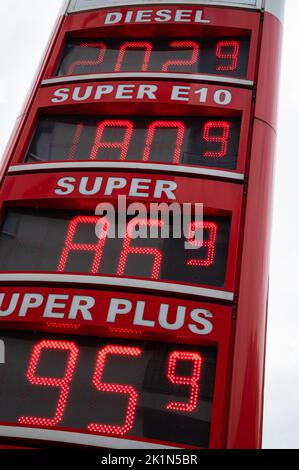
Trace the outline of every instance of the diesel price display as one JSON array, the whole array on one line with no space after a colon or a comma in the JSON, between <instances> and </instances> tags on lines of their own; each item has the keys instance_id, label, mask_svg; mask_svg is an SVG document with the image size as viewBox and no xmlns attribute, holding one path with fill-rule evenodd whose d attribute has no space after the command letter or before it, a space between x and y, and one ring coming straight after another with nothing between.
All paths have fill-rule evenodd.
<instances>
[{"instance_id":1,"label":"diesel price display","mask_svg":"<svg viewBox=\"0 0 299 470\"><path fill-rule=\"evenodd\" d=\"M162 39L155 39L120 41L103 38L98 40L89 39L79 40L72 40L67 43L57 74L57 76L117 72L182 72L191 74L202 73L233 76L238 77L246 77L250 41L247 37L235 38L226 37L222 38L195 39L173 38L168 40Z\"/></svg>"}]
</instances>

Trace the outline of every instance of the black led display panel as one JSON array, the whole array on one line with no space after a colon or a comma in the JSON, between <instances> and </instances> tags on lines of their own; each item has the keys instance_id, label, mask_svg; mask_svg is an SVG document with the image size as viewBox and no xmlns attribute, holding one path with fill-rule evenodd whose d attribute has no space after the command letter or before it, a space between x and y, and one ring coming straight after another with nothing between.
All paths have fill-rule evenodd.
<instances>
[{"instance_id":1,"label":"black led display panel","mask_svg":"<svg viewBox=\"0 0 299 470\"><path fill-rule=\"evenodd\" d=\"M2 331L0 336L6 347L6 362L0 368L0 422L11 426L15 425L70 431L115 437L137 438L207 448L209 441L216 368L217 349L213 347L170 344L144 341L107 339L98 338Z\"/></svg>"},{"instance_id":2,"label":"black led display panel","mask_svg":"<svg viewBox=\"0 0 299 470\"><path fill-rule=\"evenodd\" d=\"M227 216L204 216L203 222L190 222L189 229L197 231L202 230L203 236L202 246L194 239L185 236L182 228L179 238L175 238L176 233L173 228L173 222L170 216L169 231L162 236L162 228L167 228L166 222L142 218L127 220L123 239L118 237L118 223L115 224L115 239L107 236L112 225L108 220L92 214L58 210L30 209L11 209L6 212L0 233L0 270L5 272L10 271L32 271L69 273L98 274L114 276L139 278L216 286L223 287L225 282L231 219ZM135 228L144 236L133 239ZM158 231L155 239L149 230L154 227ZM191 249L186 249L186 243L190 245Z\"/></svg>"}]
</instances>

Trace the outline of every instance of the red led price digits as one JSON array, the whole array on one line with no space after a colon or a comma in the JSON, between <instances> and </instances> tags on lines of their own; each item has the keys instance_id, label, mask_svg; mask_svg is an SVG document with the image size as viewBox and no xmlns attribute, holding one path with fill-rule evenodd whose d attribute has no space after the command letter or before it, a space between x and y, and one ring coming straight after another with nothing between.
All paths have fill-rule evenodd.
<instances>
[{"instance_id":1,"label":"red led price digits","mask_svg":"<svg viewBox=\"0 0 299 470\"><path fill-rule=\"evenodd\" d=\"M146 141L144 153L142 159L144 161L150 161L151 148L154 140L155 134L157 129L170 129L172 128L177 130L177 135L174 152L172 160L173 163L178 164L180 161L180 157L182 153L182 147L184 138L185 130L185 125L180 121L155 121L148 127L148 131Z\"/></svg>"},{"instance_id":2,"label":"red led price digits","mask_svg":"<svg viewBox=\"0 0 299 470\"><path fill-rule=\"evenodd\" d=\"M240 49L240 41L229 40L231 41L221 41L217 43L216 50L216 57L220 60L216 68L217 71L235 71L238 66L239 55ZM230 61L230 63L227 62ZM223 63L224 60L224 65Z\"/></svg>"},{"instance_id":3,"label":"red led price digits","mask_svg":"<svg viewBox=\"0 0 299 470\"><path fill-rule=\"evenodd\" d=\"M65 245L62 251L57 268L58 273L67 271L67 263L71 254L73 251L86 252L94 252L94 258L90 272L95 275L99 272L110 225L109 221L105 217L83 216L77 216L70 222L65 241ZM144 227L155 228L155 236L159 237L159 229L164 228L164 220L135 218L127 224L126 235L122 247L116 275L124 277L129 256L132 255L139 255L150 256L153 258L152 269L149 279L159 279L163 256L162 250L154 247L142 247L132 245L132 241L140 235L140 227ZM211 222L191 222L186 240L189 245L198 248L207 248L207 256L203 259L190 259L186 261L187 266L200 267L210 267L214 262L218 228L218 224ZM77 243L74 241L80 226L85 224L94 225L96 228L96 233L98 240L96 244L86 243ZM208 240L199 240L195 239L196 230L210 231Z\"/></svg>"},{"instance_id":4,"label":"red led price digits","mask_svg":"<svg viewBox=\"0 0 299 470\"><path fill-rule=\"evenodd\" d=\"M227 152L231 126L229 122L225 121L210 121L205 124L203 133L203 137L206 142L211 143L219 143L220 147L219 151L208 151L204 152L203 156L209 158L222 158L226 156ZM221 131L221 135L215 135L215 131Z\"/></svg>"},{"instance_id":5,"label":"red led price digits","mask_svg":"<svg viewBox=\"0 0 299 470\"><path fill-rule=\"evenodd\" d=\"M154 151L153 148L160 149L160 153L167 155L173 164L179 164L183 153L183 148L187 127L184 122L177 120L159 120L151 122L145 131L145 141L142 156L138 155L139 151L132 144L135 160L142 158L142 162L157 161L157 154L158 150ZM111 159L111 150L117 152L112 160L126 161L128 157L130 146L135 136L135 130L134 123L128 120L111 119L102 121L97 124L94 140L91 145L91 150L89 156L89 160L105 159L105 152L108 152L108 159ZM201 138L206 145L213 145L213 149L204 151L200 157L221 159L227 156L229 143L231 138L231 123L228 121L215 121L211 120L204 123L201 135ZM84 128L84 124L80 122L75 125L74 134L66 160L74 160L76 156ZM121 132L121 137L116 140L107 140L106 133L110 130L112 136L115 132L113 131ZM164 130L171 130L175 134L173 138L169 132L164 135ZM216 143L219 148L214 150Z\"/></svg>"},{"instance_id":6,"label":"red led price digits","mask_svg":"<svg viewBox=\"0 0 299 470\"><path fill-rule=\"evenodd\" d=\"M138 348L128 347L112 346L108 345L101 350L98 355L96 366L94 374L93 383L98 391L128 395L129 399L125 420L123 425L114 425L88 424L88 430L93 432L118 435L124 435L132 428L134 423L137 405L138 395L137 391L132 386L115 384L107 384L102 382L103 374L106 360L109 355L128 356L136 357L142 355L142 350Z\"/></svg>"},{"instance_id":7,"label":"red led price digits","mask_svg":"<svg viewBox=\"0 0 299 470\"><path fill-rule=\"evenodd\" d=\"M134 127L132 122L125 120L105 120L98 125L96 135L95 142L91 151L90 160L94 160L98 157L99 149L120 149L120 155L119 159L122 161L126 159L128 153L128 149L131 139ZM118 142L112 141L110 142L102 140L104 132L108 128L124 128L124 136L122 140Z\"/></svg>"},{"instance_id":8,"label":"red led price digits","mask_svg":"<svg viewBox=\"0 0 299 470\"><path fill-rule=\"evenodd\" d=\"M204 247L208 248L208 252L205 259L192 259L187 261L187 265L196 267L198 266L202 266L206 267L210 266L214 263L215 251L215 247L218 227L217 224L208 222L192 222L189 229L189 234L187 239L188 243L194 246L199 248ZM208 240L199 241L194 239L194 234L197 229L203 229L204 231L208 230L210 232L210 236Z\"/></svg>"},{"instance_id":9,"label":"red led price digits","mask_svg":"<svg viewBox=\"0 0 299 470\"><path fill-rule=\"evenodd\" d=\"M124 59L125 54L128 49L134 49L132 50L140 49L145 51L144 54L144 58L141 69L142 72L148 70L148 66L152 51L152 44L149 42L144 42L146 41L142 42L127 42L121 45L119 54L116 66L115 67L115 72L120 72Z\"/></svg>"},{"instance_id":10,"label":"red led price digits","mask_svg":"<svg viewBox=\"0 0 299 470\"><path fill-rule=\"evenodd\" d=\"M174 72L183 70L191 74L192 69L197 73L199 72L214 73L218 71L223 72L236 72L239 65L239 59L242 42L234 39L216 40L213 47L216 60L215 64L207 62L203 57L203 62L200 68L200 54L201 48L205 54L209 52L210 42L201 44L197 41L179 39L168 42L152 42L148 40L140 40L126 41L117 45L113 41L85 42L71 46L71 50L68 49L63 60L68 64L65 70L63 67L63 73L68 75L75 74L78 67L83 67L83 73L108 71L118 73L124 71L144 72L148 71L159 72ZM73 62L69 63L68 62L70 52L75 55ZM97 54L95 59L88 59L89 54ZM164 61L165 53L168 60ZM87 60L83 58L87 56Z\"/></svg>"},{"instance_id":11,"label":"red led price digits","mask_svg":"<svg viewBox=\"0 0 299 470\"><path fill-rule=\"evenodd\" d=\"M64 272L69 256L72 251L93 251L95 254L91 270L91 273L97 273L99 269L102 257L103 249L106 239L110 224L108 220L104 217L84 216L77 216L70 223L65 241L65 245L60 258L57 269L58 272ZM96 244L91 244L75 243L74 239L80 225L83 225L88 224L97 225L97 229L98 241ZM99 226L101 230L98 230Z\"/></svg>"},{"instance_id":12,"label":"red led price digits","mask_svg":"<svg viewBox=\"0 0 299 470\"><path fill-rule=\"evenodd\" d=\"M166 407L167 409L179 411L192 412L196 409L198 405L199 391L199 385L202 361L202 357L196 353L180 351L174 351L169 355L167 375L169 380L172 384L179 385L186 385L190 386L190 398L188 403L174 402L170 402ZM193 364L192 376L180 376L176 375L177 361L191 361Z\"/></svg>"},{"instance_id":13,"label":"red led price digits","mask_svg":"<svg viewBox=\"0 0 299 470\"><path fill-rule=\"evenodd\" d=\"M156 248L144 247L135 247L131 245L132 235L137 225L145 227L162 227L164 223L162 221L146 219L137 219L130 221L127 227L126 237L124 241L120 259L117 274L119 276L125 275L125 270L127 259L130 254L149 255L154 257L151 279L158 279L160 271L162 260L162 254L160 250Z\"/></svg>"},{"instance_id":14,"label":"red led price digits","mask_svg":"<svg viewBox=\"0 0 299 470\"><path fill-rule=\"evenodd\" d=\"M67 71L67 75L71 75L74 74L75 68L78 66L89 66L98 65L102 63L104 59L106 52L107 48L106 44L102 42L96 43L89 42L87 43L82 43L81 42L80 47L85 48L92 48L99 49L99 51L97 59L93 60L78 60L71 63Z\"/></svg>"},{"instance_id":15,"label":"red led price digits","mask_svg":"<svg viewBox=\"0 0 299 470\"><path fill-rule=\"evenodd\" d=\"M32 384L41 386L59 388L61 389L54 416L53 418L33 417L27 416L18 418L18 422L22 424L38 425L43 426L55 426L62 420L66 405L70 389L70 383L72 379L79 351L76 345L72 342L64 342L43 340L34 347L30 360L27 376L28 381ZM69 353L64 377L60 378L42 377L37 376L36 373L37 368L42 352L46 350L57 350L68 351Z\"/></svg>"},{"instance_id":16,"label":"red led price digits","mask_svg":"<svg viewBox=\"0 0 299 470\"><path fill-rule=\"evenodd\" d=\"M174 41L170 43L170 47L173 48L183 49L187 49L191 48L192 50L191 58L190 59L182 60L169 60L164 63L162 67L162 71L165 72L169 71L169 67L174 66L185 66L192 65L196 63L197 63L199 56L199 52L200 48L198 43L191 41Z\"/></svg>"},{"instance_id":17,"label":"red led price digits","mask_svg":"<svg viewBox=\"0 0 299 470\"><path fill-rule=\"evenodd\" d=\"M37 386L49 387L60 390L53 418L28 416L23 416L18 419L19 424L31 425L43 427L53 427L63 421L71 389L71 385L77 365L80 350L75 343L66 341L48 340L42 340L35 345L31 354L27 374L28 383ZM125 412L120 424L111 424L91 423L87 425L88 431L98 434L106 434L118 436L124 436L134 427L139 397L139 391L131 385L114 383L105 383L103 379L109 360L113 360L117 371L122 365L120 359L125 358L132 359L143 356L143 348L108 344L98 351L92 381L97 392L104 392L100 406L107 406L106 394L123 395L126 399L126 404ZM172 385L189 386L187 402L173 401L163 405L167 410L192 413L198 407L202 359L201 355L195 352L183 351L173 351L168 354L166 374L168 380ZM63 377L45 377L38 375L38 369L44 359L43 354L47 351L61 351L67 353L65 369ZM190 373L184 374L178 374L180 363L190 363ZM140 362L136 362L136 370L139 370ZM80 380L77 373L74 380ZM76 391L72 398L76 397Z\"/></svg>"}]
</instances>

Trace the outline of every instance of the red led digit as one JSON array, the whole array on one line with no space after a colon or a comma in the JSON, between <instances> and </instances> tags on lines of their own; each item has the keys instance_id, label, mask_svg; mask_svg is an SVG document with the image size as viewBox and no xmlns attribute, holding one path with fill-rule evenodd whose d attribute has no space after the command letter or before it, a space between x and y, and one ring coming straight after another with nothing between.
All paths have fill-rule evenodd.
<instances>
[{"instance_id":1,"label":"red led digit","mask_svg":"<svg viewBox=\"0 0 299 470\"><path fill-rule=\"evenodd\" d=\"M185 49L192 49L191 57L189 59L181 60L169 60L164 63L162 67L162 71L165 72L169 71L169 67L174 66L182 66L186 65L189 66L197 63L198 62L200 47L198 43L193 41L174 41L170 43L170 47L172 48Z\"/></svg>"},{"instance_id":2,"label":"red led digit","mask_svg":"<svg viewBox=\"0 0 299 470\"><path fill-rule=\"evenodd\" d=\"M167 376L169 380L172 384L179 385L186 385L190 386L190 397L188 403L176 402L170 402L166 407L167 409L179 411L192 412L196 409L198 405L199 391L199 385L201 370L202 358L199 354L191 352L179 351L173 351L169 356L168 361L168 365ZM177 361L191 361L193 364L192 376L178 376L176 373Z\"/></svg>"},{"instance_id":3,"label":"red led digit","mask_svg":"<svg viewBox=\"0 0 299 470\"><path fill-rule=\"evenodd\" d=\"M115 67L115 72L120 72L124 60L125 54L128 49L143 49L145 50L143 63L141 69L141 71L147 71L152 51L152 45L150 42L144 41L140 42L136 41L138 42L125 42L125 43L121 45L118 57L116 66Z\"/></svg>"},{"instance_id":4,"label":"red led digit","mask_svg":"<svg viewBox=\"0 0 299 470\"><path fill-rule=\"evenodd\" d=\"M225 157L227 153L228 145L230 134L231 124L226 121L210 121L206 122L203 130L203 138L206 142L211 143L219 143L219 150L209 151L204 152L203 156L207 158L221 158ZM222 133L218 135L215 135L215 130Z\"/></svg>"},{"instance_id":5,"label":"red led digit","mask_svg":"<svg viewBox=\"0 0 299 470\"><path fill-rule=\"evenodd\" d=\"M180 162L180 158L182 153L182 147L184 139L185 131L186 127L184 123L180 121L154 121L148 128L146 141L144 153L142 159L144 161L150 161L151 148L155 137L156 129L177 129L177 136L175 144L175 148L172 159L173 163L177 164ZM167 143L170 139L166 139ZM172 141L170 141L170 145L172 145Z\"/></svg>"},{"instance_id":6,"label":"red led digit","mask_svg":"<svg viewBox=\"0 0 299 470\"><path fill-rule=\"evenodd\" d=\"M80 44L80 48L92 48L99 49L99 53L97 58L93 60L77 60L71 63L67 71L67 75L73 75L74 71L77 66L93 66L101 64L103 61L107 48L106 44L102 42L97 42L99 43L82 43Z\"/></svg>"},{"instance_id":7,"label":"red led digit","mask_svg":"<svg viewBox=\"0 0 299 470\"><path fill-rule=\"evenodd\" d=\"M240 42L233 40L226 41L221 41L217 43L216 48L216 57L220 60L216 68L217 71L235 71L238 66L240 47Z\"/></svg>"},{"instance_id":8,"label":"red led digit","mask_svg":"<svg viewBox=\"0 0 299 470\"><path fill-rule=\"evenodd\" d=\"M132 219L128 224L126 233L126 237L123 244L121 255L119 262L117 273L118 276L122 276L125 274L125 270L128 258L130 254L136 254L140 255L151 256L154 258L151 276L151 279L158 279L160 271L162 260L162 251L156 248L144 247L135 247L131 245L132 234L135 229L136 225L142 226L157 227L163 227L163 221L154 220L146 219Z\"/></svg>"},{"instance_id":9,"label":"red led digit","mask_svg":"<svg viewBox=\"0 0 299 470\"><path fill-rule=\"evenodd\" d=\"M65 242L64 248L61 254L57 269L58 272L65 272L66 266L69 256L72 251L94 251L94 258L91 270L90 272L94 274L98 273L102 257L104 247L109 229L109 221L105 217L83 216L77 216L70 222ZM81 224L90 224L94 226L94 231L100 224L100 229L98 241L96 244L80 243L73 242L79 227Z\"/></svg>"},{"instance_id":10,"label":"red led digit","mask_svg":"<svg viewBox=\"0 0 299 470\"><path fill-rule=\"evenodd\" d=\"M207 255L205 259L191 259L187 261L187 266L200 266L207 267L211 266L214 262L215 254L215 248L217 233L218 226L216 223L204 222L192 222L189 228L188 243L194 246L196 246L199 248L204 247L208 248ZM203 232L207 230L210 232L209 239L202 242L194 240L194 233L196 229L203 229Z\"/></svg>"},{"instance_id":11,"label":"red led digit","mask_svg":"<svg viewBox=\"0 0 299 470\"><path fill-rule=\"evenodd\" d=\"M133 427L136 411L138 398L138 394L134 387L128 385L124 385L107 383L103 383L103 376L106 359L109 355L128 356L136 357L142 355L142 350L138 348L107 345L100 351L98 355L93 379L93 383L98 391L128 395L128 404L125 419L123 425L109 425L92 423L88 425L88 430L92 432L117 435L121 436L125 434Z\"/></svg>"},{"instance_id":12,"label":"red led digit","mask_svg":"<svg viewBox=\"0 0 299 470\"><path fill-rule=\"evenodd\" d=\"M120 155L119 160L123 161L127 158L128 150L134 128L133 123L127 120L105 120L97 126L95 141L90 155L90 160L96 160L98 157L99 149L120 149ZM117 142L111 141L103 141L103 135L107 128L124 128L124 137L121 141Z\"/></svg>"},{"instance_id":13,"label":"red led digit","mask_svg":"<svg viewBox=\"0 0 299 470\"><path fill-rule=\"evenodd\" d=\"M73 342L56 341L48 340L44 340L35 345L30 360L27 376L28 381L33 385L49 387L60 388L61 390L58 400L54 416L53 418L35 417L25 416L18 419L19 423L23 424L43 426L55 426L62 420L66 406L70 389L70 384L72 379L78 356L79 350ZM64 377L60 378L42 377L36 375L36 370L42 354L44 350L57 350L68 351L69 353Z\"/></svg>"},{"instance_id":14,"label":"red led digit","mask_svg":"<svg viewBox=\"0 0 299 470\"><path fill-rule=\"evenodd\" d=\"M84 124L83 123L79 123L76 125L74 137L68 154L67 160L74 160L76 155L77 147L79 143L82 133L84 126Z\"/></svg>"}]
</instances>

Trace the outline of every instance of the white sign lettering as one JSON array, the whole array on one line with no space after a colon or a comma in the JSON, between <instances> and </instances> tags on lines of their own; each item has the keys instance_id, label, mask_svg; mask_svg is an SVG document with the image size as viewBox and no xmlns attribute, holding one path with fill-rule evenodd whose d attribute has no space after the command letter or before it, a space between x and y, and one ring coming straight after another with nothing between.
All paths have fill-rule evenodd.
<instances>
[{"instance_id":1,"label":"white sign lettering","mask_svg":"<svg viewBox=\"0 0 299 470\"><path fill-rule=\"evenodd\" d=\"M150 178L146 180L139 178L134 178L130 181L125 177L118 178L112 177L105 178L101 176L91 177L80 177L66 176L59 179L53 193L59 196L67 196L74 193L76 190L80 195L87 196L94 196L100 193L105 196L110 196L118 193L122 189L126 190L126 194L130 197L137 197L148 198L152 196L156 199L160 199L164 197L169 200L176 200L175 192L177 189L177 183L172 181L162 180L154 181Z\"/></svg>"},{"instance_id":2,"label":"white sign lettering","mask_svg":"<svg viewBox=\"0 0 299 470\"><path fill-rule=\"evenodd\" d=\"M101 297L65 294L51 294L23 293L16 292L12 294L0 293L0 317L6 320L11 316L29 320L41 320L58 319L66 321L72 321L103 324L118 326L120 319L127 317L128 323L133 326L144 327L152 329L161 328L166 331L179 331L185 327L195 335L209 335L213 330L213 314L206 309L189 307L183 304L176 307L170 303L164 303L158 304L158 308L154 312L150 301L140 300L134 302L128 299L118 298L111 298L105 309L101 303Z\"/></svg>"},{"instance_id":3,"label":"white sign lettering","mask_svg":"<svg viewBox=\"0 0 299 470\"><path fill-rule=\"evenodd\" d=\"M210 23L210 20L204 18L204 14L202 10L182 9L178 9L175 11L168 9L162 9L157 11L153 10L141 10L133 11L129 10L125 12L119 11L108 12L104 22L107 25L115 25L120 23L124 24L141 23L165 23L169 22L180 23L186 23L205 24Z\"/></svg>"}]
</instances>

